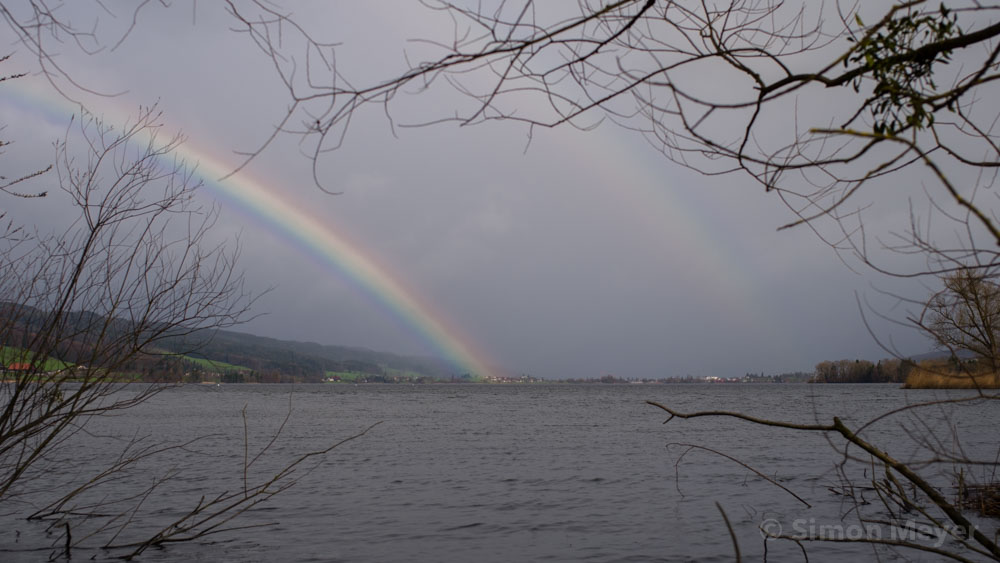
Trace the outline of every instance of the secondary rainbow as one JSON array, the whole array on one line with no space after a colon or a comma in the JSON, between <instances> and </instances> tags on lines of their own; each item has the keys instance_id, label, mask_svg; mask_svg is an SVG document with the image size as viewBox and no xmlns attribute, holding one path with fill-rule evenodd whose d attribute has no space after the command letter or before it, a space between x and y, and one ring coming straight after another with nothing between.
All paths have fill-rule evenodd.
<instances>
[{"instance_id":1,"label":"secondary rainbow","mask_svg":"<svg viewBox=\"0 0 1000 563\"><path fill-rule=\"evenodd\" d=\"M464 372L481 376L493 375L491 365L471 342L461 336L462 332L447 321L446 315L427 303L406 287L374 255L335 230L332 225L322 223L280 197L277 190L242 173L230 177L224 181L217 180L231 172L233 167L187 141L175 151L177 156L197 166L196 173L210 191L239 207L243 211L259 219L261 226L278 235L300 251L332 267L341 275L349 279L383 306L384 310L401 320L443 357ZM34 86L31 80L23 79L4 85L5 95L2 101L17 102L19 110L39 111L53 125L62 125L78 108L67 100ZM127 113L113 108L102 116L109 122L126 120Z\"/></svg>"}]
</instances>

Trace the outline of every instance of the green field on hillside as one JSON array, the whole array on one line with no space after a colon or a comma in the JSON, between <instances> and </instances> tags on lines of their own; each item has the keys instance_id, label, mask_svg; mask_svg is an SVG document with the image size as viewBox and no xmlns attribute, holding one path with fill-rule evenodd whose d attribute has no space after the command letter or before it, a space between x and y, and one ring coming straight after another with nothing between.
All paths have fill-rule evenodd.
<instances>
[{"instance_id":1,"label":"green field on hillside","mask_svg":"<svg viewBox=\"0 0 1000 563\"><path fill-rule=\"evenodd\" d=\"M16 363L33 363L34 357L33 353L20 348L2 346L0 349L0 362L4 368ZM68 368L71 364L55 358L46 358L41 367L43 371L55 371Z\"/></svg>"},{"instance_id":2,"label":"green field on hillside","mask_svg":"<svg viewBox=\"0 0 1000 563\"><path fill-rule=\"evenodd\" d=\"M214 360L210 360L205 358L197 358L189 356L180 356L181 359L187 362L192 363L203 369L218 372L248 372L252 370L244 366L236 365Z\"/></svg>"}]
</instances>

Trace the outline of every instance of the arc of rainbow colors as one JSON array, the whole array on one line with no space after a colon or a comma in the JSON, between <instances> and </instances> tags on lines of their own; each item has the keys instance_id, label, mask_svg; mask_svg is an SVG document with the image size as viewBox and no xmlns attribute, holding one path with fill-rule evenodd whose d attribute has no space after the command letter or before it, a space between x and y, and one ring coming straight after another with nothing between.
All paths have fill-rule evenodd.
<instances>
[{"instance_id":1,"label":"arc of rainbow colors","mask_svg":"<svg viewBox=\"0 0 1000 563\"><path fill-rule=\"evenodd\" d=\"M637 223L643 223L652 235L648 244L675 245L677 241L686 241L680 246L681 260L702 264L712 273L701 280L701 286L725 304L731 318L745 323L764 334L788 334L786 330L775 322L772 313L762 306L764 291L747 280L747 257L735 254L731 246L723 241L713 218L698 212L679 197L678 189L697 189L693 186L677 187L671 180L668 163L657 153L655 162L648 162L639 156L640 151L630 149L630 143L645 143L645 139L628 137L628 131L614 129L589 143L565 143L568 153L584 162L614 163L614 166L598 165L592 168L594 175L603 185L614 186L623 194L624 203L634 214ZM772 347L785 357L797 357L797 335L793 334L772 341Z\"/></svg>"},{"instance_id":2,"label":"arc of rainbow colors","mask_svg":"<svg viewBox=\"0 0 1000 563\"><path fill-rule=\"evenodd\" d=\"M492 370L473 345L459 337L460 332L444 320L444 315L423 302L410 290L406 288L369 252L363 251L358 245L350 243L348 239L278 196L275 190L241 174L224 181L214 180L230 173L233 167L195 150L191 144L183 143L176 152L182 157L198 163L197 173L211 191L225 196L243 209L263 219L271 231L283 234L302 250L306 250L351 279L403 321L444 356L471 374L483 376L491 375Z\"/></svg>"},{"instance_id":3,"label":"arc of rainbow colors","mask_svg":"<svg viewBox=\"0 0 1000 563\"><path fill-rule=\"evenodd\" d=\"M245 173L235 174L225 181L216 180L231 173L233 167L195 147L189 139L175 149L175 155L190 163L196 175L212 193L221 195L244 211L259 218L272 233L279 234L299 250L314 256L354 282L392 314L400 319L446 359L468 373L483 376L493 375L491 367L474 345L459 336L461 332L445 320L445 315L424 302L408 289L370 252L351 242L331 226L322 223L280 197L275 189L251 178ZM22 79L4 86L4 100L13 101L7 94L14 93L21 110L41 111L50 122L64 121L79 110L73 103L32 85L30 80ZM101 118L110 124L126 121L122 111L112 111Z\"/></svg>"}]
</instances>

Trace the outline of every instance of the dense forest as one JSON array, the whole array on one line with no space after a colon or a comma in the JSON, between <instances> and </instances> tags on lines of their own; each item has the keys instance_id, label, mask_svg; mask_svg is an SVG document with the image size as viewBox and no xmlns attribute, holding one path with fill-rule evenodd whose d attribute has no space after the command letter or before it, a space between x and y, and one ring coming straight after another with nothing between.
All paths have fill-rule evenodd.
<instances>
[{"instance_id":1,"label":"dense forest","mask_svg":"<svg viewBox=\"0 0 1000 563\"><path fill-rule=\"evenodd\" d=\"M912 361L907 359L884 359L874 363L870 361L857 359L853 360L824 361L817 364L813 381L819 383L904 383L908 375L917 365Z\"/></svg>"}]
</instances>

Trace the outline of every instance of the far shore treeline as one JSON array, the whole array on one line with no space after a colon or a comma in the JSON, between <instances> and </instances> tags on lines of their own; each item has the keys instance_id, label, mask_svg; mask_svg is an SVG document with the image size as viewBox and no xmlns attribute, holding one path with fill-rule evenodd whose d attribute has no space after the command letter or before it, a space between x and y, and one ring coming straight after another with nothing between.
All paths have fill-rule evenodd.
<instances>
[{"instance_id":1,"label":"far shore treeline","mask_svg":"<svg viewBox=\"0 0 1000 563\"><path fill-rule=\"evenodd\" d=\"M851 360L845 359L834 361L822 361L816 365L813 381L817 383L905 383L908 376L917 364L913 360L891 358L874 362L858 359Z\"/></svg>"},{"instance_id":2,"label":"far shore treeline","mask_svg":"<svg viewBox=\"0 0 1000 563\"><path fill-rule=\"evenodd\" d=\"M960 358L953 354L948 355L938 354L918 360L889 358L874 363L860 359L819 362L816 367L814 376L809 381L817 383L897 383L911 389L952 388L969 389L986 388L995 389L1000 388L1000 376L992 370L986 362L973 358Z\"/></svg>"},{"instance_id":3,"label":"far shore treeline","mask_svg":"<svg viewBox=\"0 0 1000 563\"><path fill-rule=\"evenodd\" d=\"M28 318L9 332L8 342L0 342L0 374L5 379L17 378L19 372L67 372L71 378L109 377L117 380L165 383L254 383L429 384L439 383L584 384L772 383L890 383L912 388L1000 388L1000 379L989 367L966 354L961 358L946 353L930 354L909 359L888 358L873 362L857 358L818 362L813 372L793 372L776 374L746 373L742 375L682 376L664 376L656 378L637 378L614 374L597 374L561 379L522 373L480 374L456 372L454 365L433 358L401 356L367 349L280 340L225 330L187 334L183 337L161 339L158 347L136 356L116 373L99 373L87 366L64 363L59 357L80 357L72 352L90 346L84 339L69 339L54 351L56 357L40 358L31 353L26 344L36 329ZM67 323L86 323L93 314L79 313L68 317Z\"/></svg>"}]
</instances>

